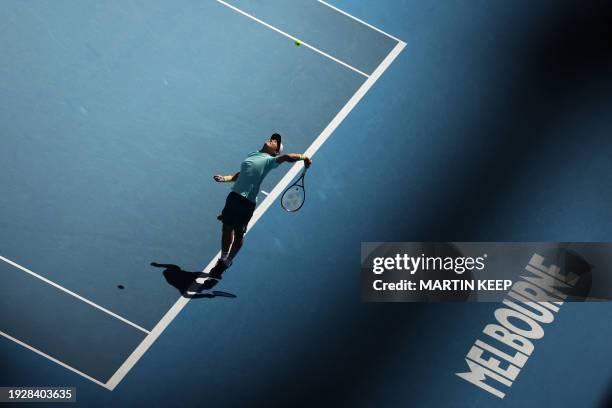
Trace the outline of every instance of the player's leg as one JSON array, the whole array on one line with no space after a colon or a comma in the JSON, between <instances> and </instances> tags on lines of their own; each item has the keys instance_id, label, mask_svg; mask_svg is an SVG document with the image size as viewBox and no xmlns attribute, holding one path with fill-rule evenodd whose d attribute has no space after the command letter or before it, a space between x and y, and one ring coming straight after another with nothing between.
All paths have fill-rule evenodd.
<instances>
[{"instance_id":1,"label":"player's leg","mask_svg":"<svg viewBox=\"0 0 612 408\"><path fill-rule=\"evenodd\" d=\"M223 260L227 259L227 258L230 253L230 249L234 240L234 231L232 227L223 223L222 231L221 254L221 259Z\"/></svg>"},{"instance_id":2,"label":"player's leg","mask_svg":"<svg viewBox=\"0 0 612 408\"><path fill-rule=\"evenodd\" d=\"M234 238L234 232L233 227L229 225L224 223L222 227L221 250L221 257L217 261L216 265L211 269L209 273L209 277L216 279L221 279L221 275L226 268L231 264L231 260L228 261L228 259ZM209 289L213 286L205 288Z\"/></svg>"},{"instance_id":3,"label":"player's leg","mask_svg":"<svg viewBox=\"0 0 612 408\"><path fill-rule=\"evenodd\" d=\"M233 260L242 247L244 239L244 233L240 231L236 231L234 235L234 238L229 255L229 260Z\"/></svg>"},{"instance_id":4,"label":"player's leg","mask_svg":"<svg viewBox=\"0 0 612 408\"><path fill-rule=\"evenodd\" d=\"M223 236L232 236L233 240L223 241L222 245L222 255L213 269L209 273L210 278L221 279L222 273L233 264L233 258L234 258L242 246L244 238L244 232L241 230L235 230L231 227L229 227L231 231L227 231L228 226L224 225ZM230 245L225 246L228 241ZM229 253L224 251L229 250Z\"/></svg>"},{"instance_id":5,"label":"player's leg","mask_svg":"<svg viewBox=\"0 0 612 408\"><path fill-rule=\"evenodd\" d=\"M237 212L235 195L231 193L227 197L226 202L221 214L216 218L222 222L221 250L221 256L218 260L216 265L209 271L209 276L217 279L221 279L221 274L228 266L227 261L234 238L234 226Z\"/></svg>"},{"instance_id":6,"label":"player's leg","mask_svg":"<svg viewBox=\"0 0 612 408\"><path fill-rule=\"evenodd\" d=\"M240 250L243 244L244 236L255 209L255 204L244 197L236 194L236 204L235 221L233 224L233 228L234 232L233 239L229 254L225 263L226 268L232 265L233 260Z\"/></svg>"},{"instance_id":7,"label":"player's leg","mask_svg":"<svg viewBox=\"0 0 612 408\"><path fill-rule=\"evenodd\" d=\"M241 248L243 243L248 224L253 214L255 207L255 203L251 202L247 199L236 193L230 193L226 201L226 205L218 219L223 222L222 249L222 254L216 266L211 272L213 277L220 277L220 273L231 266L234 258Z\"/></svg>"}]
</instances>

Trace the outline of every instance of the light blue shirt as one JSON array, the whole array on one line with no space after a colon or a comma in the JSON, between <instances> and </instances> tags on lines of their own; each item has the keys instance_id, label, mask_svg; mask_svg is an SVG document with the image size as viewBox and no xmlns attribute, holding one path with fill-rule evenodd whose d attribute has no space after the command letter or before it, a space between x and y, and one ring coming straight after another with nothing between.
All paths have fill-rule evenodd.
<instances>
[{"instance_id":1,"label":"light blue shirt","mask_svg":"<svg viewBox=\"0 0 612 408\"><path fill-rule=\"evenodd\" d=\"M232 191L241 195L256 204L257 200L257 196L260 191L261 183L269 171L279 166L275 157L263 152L258 151L249 153L246 159L241 163L240 174L237 180L232 187Z\"/></svg>"}]
</instances>

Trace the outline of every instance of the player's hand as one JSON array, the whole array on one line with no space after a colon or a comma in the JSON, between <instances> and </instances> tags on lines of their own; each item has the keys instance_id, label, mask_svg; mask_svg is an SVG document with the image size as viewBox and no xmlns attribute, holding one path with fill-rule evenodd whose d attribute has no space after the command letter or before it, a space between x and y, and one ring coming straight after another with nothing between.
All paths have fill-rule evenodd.
<instances>
[{"instance_id":1,"label":"player's hand","mask_svg":"<svg viewBox=\"0 0 612 408\"><path fill-rule=\"evenodd\" d=\"M312 160L310 158L306 157L304 160L304 164L306 168L309 168L312 163Z\"/></svg>"},{"instance_id":2,"label":"player's hand","mask_svg":"<svg viewBox=\"0 0 612 408\"><path fill-rule=\"evenodd\" d=\"M224 179L223 176L219 175L215 175L214 177L213 175L213 179L217 182L223 182Z\"/></svg>"}]
</instances>

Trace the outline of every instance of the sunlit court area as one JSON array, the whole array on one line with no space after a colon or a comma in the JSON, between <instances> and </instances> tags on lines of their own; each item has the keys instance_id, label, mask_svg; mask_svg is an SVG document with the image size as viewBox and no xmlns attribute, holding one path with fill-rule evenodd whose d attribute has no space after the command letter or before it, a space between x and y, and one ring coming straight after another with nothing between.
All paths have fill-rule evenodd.
<instances>
[{"instance_id":1,"label":"sunlit court area","mask_svg":"<svg viewBox=\"0 0 612 408\"><path fill-rule=\"evenodd\" d=\"M170 281L182 273L204 271L218 253L220 225L215 219L226 197L210 176L235 170L246 151L256 150L271 133L282 133L287 149L314 154L404 47L405 43L323 2L177 2L68 2L5 3L2 47L3 63L2 236L2 268L5 278L2 335L112 390L176 314L181 293L161 276L164 269ZM289 166L266 180L260 200L271 206Z\"/></svg>"},{"instance_id":2,"label":"sunlit court area","mask_svg":"<svg viewBox=\"0 0 612 408\"><path fill-rule=\"evenodd\" d=\"M612 169L609 114L612 7L594 2L347 0L109 0L3 0L0 13L0 403L23 402L18 390L34 387L71 390L67 400L83 406L203 406L490 407L577 406L603 408L611 404L610 302L568 303L554 312L528 358L520 360L508 344L486 356L524 363L514 378L491 362L483 382L465 373L475 359L470 352L501 305L487 299L475 304L427 301L364 299L360 250L362 243L393 243L464 242L468 245L441 245L454 257L475 242L608 242L611 238ZM230 198L237 193L251 211L243 223L236 221ZM482 251L473 256L483 267L505 264ZM513 282L500 274L492 290L509 292ZM266 166L244 192L255 159ZM472 383L495 383L494 393Z\"/></svg>"}]
</instances>

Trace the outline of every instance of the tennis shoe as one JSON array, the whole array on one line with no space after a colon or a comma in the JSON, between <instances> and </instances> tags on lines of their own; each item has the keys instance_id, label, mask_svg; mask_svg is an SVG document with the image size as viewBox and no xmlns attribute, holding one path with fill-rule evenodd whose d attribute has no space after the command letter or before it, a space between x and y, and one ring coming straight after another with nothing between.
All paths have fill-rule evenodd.
<instances>
[{"instance_id":1,"label":"tennis shoe","mask_svg":"<svg viewBox=\"0 0 612 408\"><path fill-rule=\"evenodd\" d=\"M208 275L211 278L220 280L222 274L226 269L230 267L232 263L232 259L228 259L224 260L220 258L217 262L216 264L211 270Z\"/></svg>"}]
</instances>

